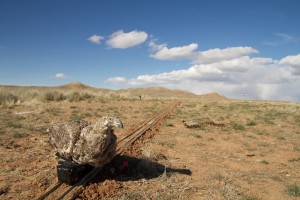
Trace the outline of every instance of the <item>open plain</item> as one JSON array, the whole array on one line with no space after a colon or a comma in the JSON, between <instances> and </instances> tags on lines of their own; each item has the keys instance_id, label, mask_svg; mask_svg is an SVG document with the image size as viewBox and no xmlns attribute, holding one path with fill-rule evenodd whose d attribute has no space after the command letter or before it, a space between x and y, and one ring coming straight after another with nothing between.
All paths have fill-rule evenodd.
<instances>
[{"instance_id":1,"label":"open plain","mask_svg":"<svg viewBox=\"0 0 300 200\"><path fill-rule=\"evenodd\" d=\"M116 129L116 135L120 138L128 133L145 120L177 100L181 102L170 115L149 131L129 149L117 157L87 186L77 199L239 199L243 200L268 199L299 199L300 192L300 104L288 102L233 100L214 94L199 96L179 91L172 91L160 88L152 88L149 95L146 89L141 90L135 89L133 94L129 91L121 91L123 95L112 92L104 91L99 96L99 91L77 83L58 89L46 89L30 88L31 94L25 92L27 89L1 87L0 124L0 199L35 199L52 184L56 182L56 164L55 153L49 145L48 138L48 129L52 123L70 120L84 120L94 122L101 117L108 114L117 116L123 121L124 129ZM123 161L128 161L129 165L126 172L121 167ZM110 172L112 168L118 169L114 173ZM45 95L41 96L43 90Z\"/></svg>"}]
</instances>

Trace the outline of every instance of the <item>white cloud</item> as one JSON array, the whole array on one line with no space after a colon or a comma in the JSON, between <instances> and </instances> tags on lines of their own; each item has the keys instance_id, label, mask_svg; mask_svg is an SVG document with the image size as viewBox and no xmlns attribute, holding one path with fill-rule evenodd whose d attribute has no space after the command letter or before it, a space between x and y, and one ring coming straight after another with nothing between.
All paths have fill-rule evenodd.
<instances>
[{"instance_id":1,"label":"white cloud","mask_svg":"<svg viewBox=\"0 0 300 200\"><path fill-rule=\"evenodd\" d=\"M93 35L87 39L89 40L89 41L93 43L100 44L101 42L102 39L103 41L104 37L103 36L97 35L93 34L95 35Z\"/></svg>"},{"instance_id":2,"label":"white cloud","mask_svg":"<svg viewBox=\"0 0 300 200\"><path fill-rule=\"evenodd\" d=\"M235 58L242 56L249 55L253 53L257 53L259 52L255 49L251 47L228 47L230 48L221 49L217 48L215 49L211 49L206 51L198 52L195 57L194 63L211 63L221 61L223 60L227 60Z\"/></svg>"},{"instance_id":3,"label":"white cloud","mask_svg":"<svg viewBox=\"0 0 300 200\"><path fill-rule=\"evenodd\" d=\"M217 49L212 49L205 51L196 51L198 47L198 44L194 43L184 46L168 48L166 44L155 44L156 40L150 40L149 45L153 53L149 56L156 59L163 60L173 60L184 59L191 60L195 64L215 63L215 62L237 58L243 56L249 55L254 53L258 53L258 51L251 47L231 47L223 49L215 48Z\"/></svg>"},{"instance_id":4,"label":"white cloud","mask_svg":"<svg viewBox=\"0 0 300 200\"><path fill-rule=\"evenodd\" d=\"M246 98L251 99L291 100L294 101L300 101L300 73L296 75L295 70L299 68L299 63L300 54L293 56L288 56L278 61L271 58L255 57L243 56L231 59L228 55L228 59L204 64L196 64L186 69L179 70L151 75L141 75L133 79L126 80L128 79L118 77L109 79L107 80L115 80L115 83L119 83L121 79L122 86L127 85L128 87L137 86L164 86L170 88L187 90L198 94L202 94L212 92L217 92L230 98L241 98L243 93L246 93ZM110 83L114 83L114 81L110 81Z\"/></svg>"},{"instance_id":5,"label":"white cloud","mask_svg":"<svg viewBox=\"0 0 300 200\"><path fill-rule=\"evenodd\" d=\"M108 79L104 82L108 83L117 84L126 83L126 79L123 77L113 77Z\"/></svg>"},{"instance_id":6,"label":"white cloud","mask_svg":"<svg viewBox=\"0 0 300 200\"><path fill-rule=\"evenodd\" d=\"M291 55L284 58L279 61L279 64L287 66L290 66L295 74L300 75L300 54L296 55Z\"/></svg>"},{"instance_id":7,"label":"white cloud","mask_svg":"<svg viewBox=\"0 0 300 200\"><path fill-rule=\"evenodd\" d=\"M158 40L157 39L153 39L149 42L149 46L153 52L155 52L159 51L165 47L168 46L164 43L165 44L158 44L154 43Z\"/></svg>"},{"instance_id":8,"label":"white cloud","mask_svg":"<svg viewBox=\"0 0 300 200\"><path fill-rule=\"evenodd\" d=\"M68 77L64 75L66 74L63 73L58 73L56 74L52 77L61 79L68 78Z\"/></svg>"},{"instance_id":9,"label":"white cloud","mask_svg":"<svg viewBox=\"0 0 300 200\"><path fill-rule=\"evenodd\" d=\"M127 33L123 32L123 29L112 34L107 42L106 42L109 47L113 48L117 48L124 49L136 46L146 41L148 35L146 32L140 31L135 30Z\"/></svg>"},{"instance_id":10,"label":"white cloud","mask_svg":"<svg viewBox=\"0 0 300 200\"><path fill-rule=\"evenodd\" d=\"M193 56L195 52L194 52L198 47L199 46L195 43L190 44L190 45L178 47L168 48L165 44L159 45L155 44L152 40L152 42L150 42L149 46L152 47L152 50L157 51L153 54L149 56L160 60L168 60L187 59L192 59Z\"/></svg>"}]
</instances>

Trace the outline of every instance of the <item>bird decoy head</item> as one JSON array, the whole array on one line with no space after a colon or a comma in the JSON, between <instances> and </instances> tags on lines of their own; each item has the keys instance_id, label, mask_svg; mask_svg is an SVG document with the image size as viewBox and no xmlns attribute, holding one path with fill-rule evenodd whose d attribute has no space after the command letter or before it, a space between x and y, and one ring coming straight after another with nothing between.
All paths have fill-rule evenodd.
<instances>
[{"instance_id":1,"label":"bird decoy head","mask_svg":"<svg viewBox=\"0 0 300 200\"><path fill-rule=\"evenodd\" d=\"M103 116L101 120L102 120L103 125L108 127L109 128L123 128L123 125L121 121L118 117L114 116Z\"/></svg>"}]
</instances>

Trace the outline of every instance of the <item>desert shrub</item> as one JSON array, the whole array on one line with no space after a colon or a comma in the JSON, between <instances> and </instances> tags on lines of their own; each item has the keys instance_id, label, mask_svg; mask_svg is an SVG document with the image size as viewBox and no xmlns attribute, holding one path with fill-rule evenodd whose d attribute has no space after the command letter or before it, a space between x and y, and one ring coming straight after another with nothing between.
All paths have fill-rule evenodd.
<instances>
[{"instance_id":1,"label":"desert shrub","mask_svg":"<svg viewBox=\"0 0 300 200\"><path fill-rule=\"evenodd\" d=\"M73 113L70 118L72 120L79 121L77 120L82 120L83 116L79 114Z\"/></svg>"},{"instance_id":2,"label":"desert shrub","mask_svg":"<svg viewBox=\"0 0 300 200\"><path fill-rule=\"evenodd\" d=\"M235 129L233 130L245 130L245 128L242 124L236 123L235 123L231 126Z\"/></svg>"},{"instance_id":3,"label":"desert shrub","mask_svg":"<svg viewBox=\"0 0 300 200\"><path fill-rule=\"evenodd\" d=\"M13 128L17 129L18 127L18 129L23 127L23 125L17 122L13 121L8 121L7 124L7 126Z\"/></svg>"},{"instance_id":4,"label":"desert shrub","mask_svg":"<svg viewBox=\"0 0 300 200\"><path fill-rule=\"evenodd\" d=\"M257 125L256 121L252 120L248 122L247 125L249 126L253 126Z\"/></svg>"},{"instance_id":5,"label":"desert shrub","mask_svg":"<svg viewBox=\"0 0 300 200\"><path fill-rule=\"evenodd\" d=\"M68 96L69 101L72 102L76 102L84 100L92 99L95 97L91 94L87 93L85 93L74 92L72 93Z\"/></svg>"},{"instance_id":6,"label":"desert shrub","mask_svg":"<svg viewBox=\"0 0 300 200\"><path fill-rule=\"evenodd\" d=\"M66 96L64 94L57 91L46 91L43 96L42 99L42 101L46 102L53 101L62 101L66 99Z\"/></svg>"},{"instance_id":7,"label":"desert shrub","mask_svg":"<svg viewBox=\"0 0 300 200\"><path fill-rule=\"evenodd\" d=\"M15 95L11 93L7 92L0 92L0 105L2 105L13 104L17 102L19 98Z\"/></svg>"},{"instance_id":8,"label":"desert shrub","mask_svg":"<svg viewBox=\"0 0 300 200\"><path fill-rule=\"evenodd\" d=\"M300 161L300 157L291 159L287 160L290 162L296 162Z\"/></svg>"},{"instance_id":9,"label":"desert shrub","mask_svg":"<svg viewBox=\"0 0 300 200\"><path fill-rule=\"evenodd\" d=\"M14 132L12 136L15 138L23 138L28 137L28 134L24 133L15 132L15 134Z\"/></svg>"},{"instance_id":10,"label":"desert shrub","mask_svg":"<svg viewBox=\"0 0 300 200\"><path fill-rule=\"evenodd\" d=\"M81 100L85 100L92 99L95 97L91 94L87 93L83 93L82 95L81 93Z\"/></svg>"},{"instance_id":11,"label":"desert shrub","mask_svg":"<svg viewBox=\"0 0 300 200\"><path fill-rule=\"evenodd\" d=\"M265 160L261 160L260 162L264 164L269 164L269 161Z\"/></svg>"},{"instance_id":12,"label":"desert shrub","mask_svg":"<svg viewBox=\"0 0 300 200\"><path fill-rule=\"evenodd\" d=\"M75 102L80 101L80 94L78 92L74 92L72 93L68 96L68 100L71 102Z\"/></svg>"},{"instance_id":13,"label":"desert shrub","mask_svg":"<svg viewBox=\"0 0 300 200\"><path fill-rule=\"evenodd\" d=\"M295 184L293 185L291 185L287 187L287 193L290 195L298 197L300 196L300 186Z\"/></svg>"},{"instance_id":14,"label":"desert shrub","mask_svg":"<svg viewBox=\"0 0 300 200\"><path fill-rule=\"evenodd\" d=\"M170 123L166 123L166 125L164 126L169 127L174 127L174 124Z\"/></svg>"}]
</instances>

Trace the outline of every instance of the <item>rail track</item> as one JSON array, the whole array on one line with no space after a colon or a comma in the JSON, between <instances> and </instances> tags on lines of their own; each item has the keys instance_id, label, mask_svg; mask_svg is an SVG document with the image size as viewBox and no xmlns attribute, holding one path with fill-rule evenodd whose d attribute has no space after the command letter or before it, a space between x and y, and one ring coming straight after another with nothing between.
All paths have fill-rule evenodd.
<instances>
[{"instance_id":1,"label":"rail track","mask_svg":"<svg viewBox=\"0 0 300 200\"><path fill-rule=\"evenodd\" d=\"M95 168L87 174L80 180L72 186L59 182L57 182L49 187L46 191L37 198L37 200L51 199L55 199L59 200L64 199L69 200L74 199L82 192L84 188L89 182L95 176L102 170L103 166ZM169 114L180 102L175 102L177 103L173 103L166 108L162 110L145 121L133 131L124 137L118 140L117 146L116 155L121 154L128 146L132 144L148 131L152 127Z\"/></svg>"}]
</instances>

